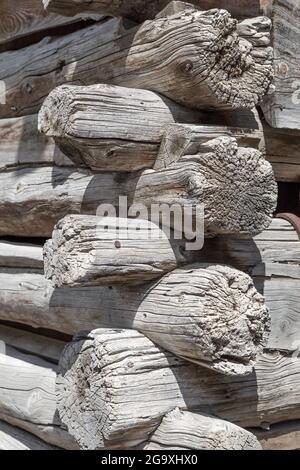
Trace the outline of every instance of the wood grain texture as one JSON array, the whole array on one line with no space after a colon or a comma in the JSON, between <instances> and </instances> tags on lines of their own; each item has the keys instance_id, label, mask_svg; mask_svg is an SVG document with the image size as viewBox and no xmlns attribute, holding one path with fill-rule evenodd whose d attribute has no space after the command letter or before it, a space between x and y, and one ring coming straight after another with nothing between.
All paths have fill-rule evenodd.
<instances>
[{"instance_id":1,"label":"wood grain texture","mask_svg":"<svg viewBox=\"0 0 300 470\"><path fill-rule=\"evenodd\" d=\"M151 436L148 443L144 446L143 450L222 450L261 450L261 446L255 436L249 432L229 422L205 414L193 413L176 408L164 416L161 423Z\"/></svg>"},{"instance_id":2,"label":"wood grain texture","mask_svg":"<svg viewBox=\"0 0 300 470\"><path fill-rule=\"evenodd\" d=\"M16 321L14 309L20 321L33 322L42 328L46 323L48 328L63 331L73 332L79 329L78 325L88 327L92 325L121 327L137 329L173 353L228 375L245 374L250 373L258 355L266 344L270 327L270 318L263 299L254 288L251 278L238 271L221 266L200 266L196 265L173 271L155 283L130 289L126 286L91 289L65 289L51 290L49 284L37 275L18 275L14 272L6 272L6 288L2 291L3 301L1 316ZM8 289L15 299L15 307L7 302Z\"/></svg>"},{"instance_id":3,"label":"wood grain texture","mask_svg":"<svg viewBox=\"0 0 300 470\"><path fill-rule=\"evenodd\" d=\"M68 449L76 448L76 445L71 437L62 426L57 415L56 402L55 382L56 378L56 366L38 357L25 354L18 353L18 358L0 354L0 414L1 420L7 421L11 424L22 428L32 433L49 444Z\"/></svg>"},{"instance_id":4,"label":"wood grain texture","mask_svg":"<svg viewBox=\"0 0 300 470\"><path fill-rule=\"evenodd\" d=\"M178 153L184 146L185 154L196 153L198 145L221 135L235 136L241 146L251 146L257 148L261 136L260 131L254 127L256 123L252 123L253 128L241 128L248 124L244 116L240 115L240 128L227 127L225 121L230 122L231 118L217 113L214 118L218 125L213 125L211 115L196 113L186 109L149 91L100 84L87 87L64 85L52 91L44 103L39 113L39 129L45 136L54 138L58 146L77 166L84 165L98 171L130 171L154 167L162 138L164 142L171 139L170 133L165 137L166 127L169 123L177 142L172 145L172 151ZM186 130L194 144L193 150L187 147L186 143L179 141L179 137L184 131L180 129ZM182 122L206 122L210 125L190 126L186 124L173 124L176 120Z\"/></svg>"},{"instance_id":5,"label":"wood grain texture","mask_svg":"<svg viewBox=\"0 0 300 470\"><path fill-rule=\"evenodd\" d=\"M114 283L138 284L157 278L177 267L177 260L166 234L156 225L150 222L142 220L91 216L71 216L64 217L56 226L52 235L52 239L45 244L44 249L45 277L50 279L54 287L71 287L116 284Z\"/></svg>"},{"instance_id":6,"label":"wood grain texture","mask_svg":"<svg viewBox=\"0 0 300 470\"><path fill-rule=\"evenodd\" d=\"M0 171L28 165L40 165L51 164L61 166L70 166L74 164L58 149L53 140L38 132L38 115L29 115L24 117L0 120Z\"/></svg>"},{"instance_id":7,"label":"wood grain texture","mask_svg":"<svg viewBox=\"0 0 300 470\"><path fill-rule=\"evenodd\" d=\"M101 84L87 87L72 86L64 85L52 91L43 104L39 114L39 130L46 136L54 138L58 146L67 155L78 165L85 165L95 170L112 171L131 171L152 167L156 157L165 124L174 122L175 118L193 117L193 113L186 112L168 100L164 100L154 93L148 91Z\"/></svg>"},{"instance_id":8,"label":"wood grain texture","mask_svg":"<svg viewBox=\"0 0 300 470\"><path fill-rule=\"evenodd\" d=\"M148 21L139 27L125 30L120 20L114 19L56 39L46 38L41 42L20 51L3 53L0 58L1 73L0 80L4 80L6 103L1 106L0 118L32 114L38 111L43 101L52 89L64 83L87 85L98 83L107 83L155 91L189 107L203 109L224 109L253 108L269 90L273 78L273 67L272 50L269 46L254 46L247 40L238 34L236 21L224 10L201 11L188 9L187 11L165 18Z\"/></svg>"},{"instance_id":9,"label":"wood grain texture","mask_svg":"<svg viewBox=\"0 0 300 470\"><path fill-rule=\"evenodd\" d=\"M144 217L148 218L152 204L162 204L195 207L204 205L204 228L206 234L234 234L238 236L252 236L267 228L271 221L271 216L276 207L277 187L271 166L257 149L238 147L235 138L224 136L207 142L199 147L196 155L187 155L168 167L158 171L147 170L124 176L122 173L94 173L84 170L75 171L67 168L50 167L34 168L32 172L27 168L0 174L0 215L2 222L0 230L1 235L50 236L55 224L67 214L100 214L101 204L108 204L119 207L119 195L128 197L128 205L144 204L147 212Z\"/></svg>"},{"instance_id":10,"label":"wood grain texture","mask_svg":"<svg viewBox=\"0 0 300 470\"><path fill-rule=\"evenodd\" d=\"M264 100L262 108L267 120L272 127L279 128L300 129L299 123L300 117L299 97L300 79L299 71L300 57L299 49L300 33L299 27L300 17L300 6L298 0L274 0L269 9L269 14L272 20L273 26L273 44L274 49L275 83L276 89L275 93L269 96Z\"/></svg>"},{"instance_id":11,"label":"wood grain texture","mask_svg":"<svg viewBox=\"0 0 300 470\"><path fill-rule=\"evenodd\" d=\"M252 276L256 288L265 298L271 317L271 331L268 343L268 349L276 349L292 353L298 350L300 342L300 301L298 293L300 289L300 243L296 232L286 220L274 219L269 229L253 239L247 240L220 237L213 240L206 239L204 249L199 251L186 251L185 246L175 240L171 242L178 266L198 262L215 264L220 263L229 265L246 272ZM61 331L70 334L99 327L132 328L136 310L149 286L130 289L128 294L124 286L62 288L53 289L51 282L46 280L42 273L27 273L20 269L0 269L0 319L13 321L37 327ZM121 317L120 308L128 303L136 292L136 306L132 311ZM112 311L111 305L115 305L117 314Z\"/></svg>"},{"instance_id":12,"label":"wood grain texture","mask_svg":"<svg viewBox=\"0 0 300 470\"><path fill-rule=\"evenodd\" d=\"M7 423L0 421L0 451L7 450L13 451L22 450L58 450L58 449L46 443L34 436L25 431L10 425Z\"/></svg>"},{"instance_id":13,"label":"wood grain texture","mask_svg":"<svg viewBox=\"0 0 300 470\"><path fill-rule=\"evenodd\" d=\"M50 12L55 12L63 15L70 16L84 12L103 12L112 14L114 16L126 16L135 20L139 21L151 18L168 4L170 0L121 0L113 2L106 0L93 0L89 1L83 0L43 0L44 8ZM236 0L190 0L189 3L201 9L221 8L229 11L234 16L238 18L252 16L257 16L261 10L259 0L254 0L250 2L247 0L239 0L238 5ZM186 2L175 1L170 3L179 4L185 4Z\"/></svg>"},{"instance_id":14,"label":"wood grain texture","mask_svg":"<svg viewBox=\"0 0 300 470\"><path fill-rule=\"evenodd\" d=\"M217 238L213 240L206 240L204 247L198 254L198 261L214 263L224 263L245 271L252 276L257 290L264 296L271 315L271 334L269 339L268 348L291 351L297 351L300 343L299 328L300 311L298 293L300 285L300 272L299 268L300 256L300 243L297 233L290 223L284 220L274 219L270 228L251 240L239 240L232 238ZM186 253L186 259L190 258Z\"/></svg>"},{"instance_id":15,"label":"wood grain texture","mask_svg":"<svg viewBox=\"0 0 300 470\"><path fill-rule=\"evenodd\" d=\"M300 159L299 144L300 134L299 130L293 129L284 129L272 128L266 123L263 124L263 146L261 149L264 154L265 151L266 158L271 163L277 181L296 183L300 182Z\"/></svg>"},{"instance_id":16,"label":"wood grain texture","mask_svg":"<svg viewBox=\"0 0 300 470\"><path fill-rule=\"evenodd\" d=\"M0 341L4 350L7 351L7 346L11 347L25 353L37 356L52 362L58 363L60 355L64 347L65 343L57 339L47 337L42 335L6 325L0 324Z\"/></svg>"},{"instance_id":17,"label":"wood grain texture","mask_svg":"<svg viewBox=\"0 0 300 470\"><path fill-rule=\"evenodd\" d=\"M4 50L7 48L14 47L17 40L19 47L22 47L22 41L28 37L37 38L42 34L47 35L49 30L55 31L57 28L78 22L83 18L89 18L100 19L101 15L95 13L91 14L76 14L71 18L67 18L63 15L44 10L43 0L2 0L0 7L0 49Z\"/></svg>"},{"instance_id":18,"label":"wood grain texture","mask_svg":"<svg viewBox=\"0 0 300 470\"><path fill-rule=\"evenodd\" d=\"M233 379L201 368L181 360L159 349L148 339L136 332L127 330L97 330L77 338L67 346L61 358L57 381L58 407L60 418L82 448L96 449L105 446L112 448L117 445L126 448L147 441L150 434L160 423L163 416L176 407L189 411L206 412L244 427L259 426L291 419L298 419L300 411L299 395L300 365L299 359L285 357L278 354L264 354L258 362L252 375Z\"/></svg>"},{"instance_id":19,"label":"wood grain texture","mask_svg":"<svg viewBox=\"0 0 300 470\"><path fill-rule=\"evenodd\" d=\"M24 243L2 240L0 238L0 267L10 267L39 270L43 271L43 251L42 246Z\"/></svg>"}]
</instances>

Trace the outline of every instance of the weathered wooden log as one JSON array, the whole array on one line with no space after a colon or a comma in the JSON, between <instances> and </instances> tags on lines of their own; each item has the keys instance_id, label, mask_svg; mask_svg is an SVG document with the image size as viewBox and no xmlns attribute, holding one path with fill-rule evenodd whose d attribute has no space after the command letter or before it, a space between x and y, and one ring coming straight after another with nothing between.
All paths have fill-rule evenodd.
<instances>
[{"instance_id":1,"label":"weathered wooden log","mask_svg":"<svg viewBox=\"0 0 300 470\"><path fill-rule=\"evenodd\" d=\"M203 11L187 9L186 11L167 17L145 22L142 26L128 30L123 29L121 21L115 19L53 40L47 39L21 51L4 53L0 57L1 72L0 78L5 84L5 102L0 109L0 117L14 117L33 113L38 111L44 99L54 87L65 83L89 85L100 82L152 90L160 93L182 104L193 108L224 109L253 108L270 89L273 73L272 48L263 46L253 46L249 41L238 35L237 24L225 10L215 10ZM266 29L264 20L261 28Z\"/></svg>"},{"instance_id":2,"label":"weathered wooden log","mask_svg":"<svg viewBox=\"0 0 300 470\"><path fill-rule=\"evenodd\" d=\"M43 270L43 251L42 246L25 243L14 242L0 239L0 266L3 267L28 268L28 269Z\"/></svg>"},{"instance_id":3,"label":"weathered wooden log","mask_svg":"<svg viewBox=\"0 0 300 470\"><path fill-rule=\"evenodd\" d=\"M20 450L58 450L58 448L45 443L41 440L29 433L25 431L0 421L0 451L7 450L13 451Z\"/></svg>"},{"instance_id":4,"label":"weathered wooden log","mask_svg":"<svg viewBox=\"0 0 300 470\"><path fill-rule=\"evenodd\" d=\"M184 120L196 120L198 113L194 113L173 103L169 100L164 99L152 92L102 84L85 87L63 85L52 91L44 103L39 114L39 131L49 137L53 137L62 151L78 165L85 165L95 170L120 171L131 171L152 167L156 157L163 132L163 125L175 122L175 119Z\"/></svg>"},{"instance_id":5,"label":"weathered wooden log","mask_svg":"<svg viewBox=\"0 0 300 470\"><path fill-rule=\"evenodd\" d=\"M260 149L265 153L267 160L271 163L277 181L295 183L300 182L300 163L299 144L300 134L299 130L293 129L276 129L269 126L268 124L264 123L263 126L263 145Z\"/></svg>"},{"instance_id":6,"label":"weathered wooden log","mask_svg":"<svg viewBox=\"0 0 300 470\"><path fill-rule=\"evenodd\" d=\"M252 236L267 228L271 221L272 213L276 208L277 188L271 166L256 149L238 148L235 138L221 137L207 142L199 147L196 155L185 156L173 164L159 171L146 170L141 173L133 173L125 177L120 173L110 173L96 174L83 170L75 172L67 168L37 168L29 173L28 168L10 172L0 173L0 212L1 222L0 235L17 235L50 236L55 224L68 213L101 214L101 204L109 204L118 208L120 195L127 197L129 206L144 204L144 218L148 218L154 204L167 204L171 210L175 204L183 210L183 206L196 209L204 205L204 229L206 234L234 234L238 236Z\"/></svg>"},{"instance_id":7,"label":"weathered wooden log","mask_svg":"<svg viewBox=\"0 0 300 470\"><path fill-rule=\"evenodd\" d=\"M49 137L53 137L62 151L78 165L85 165L95 170L116 171L131 171L146 168L151 168L156 160L162 138L165 134L165 125L173 123L176 119L182 121L193 120L193 113L186 113L184 108L180 108L170 101L162 98L152 92L102 84L85 87L64 85L52 91L44 103L39 114L39 131ZM190 129L190 133L195 136L195 146L221 135L229 135L237 138L240 145L257 147L257 139L262 137L257 129L228 128L224 125L214 126L194 126L182 125L184 129ZM174 123L174 136L181 132L181 125ZM177 149L183 148L184 143L176 139ZM203 120L207 121L212 118L203 115ZM221 120L222 116L217 116L215 121Z\"/></svg>"},{"instance_id":8,"label":"weathered wooden log","mask_svg":"<svg viewBox=\"0 0 300 470\"><path fill-rule=\"evenodd\" d=\"M31 36L33 41L39 40L41 36L49 34L49 31L53 33L57 32L59 27L67 27L71 24L77 23L83 18L101 19L101 15L96 13L78 14L72 15L74 18L67 18L63 15L57 14L50 11L46 12L43 5L43 0L2 0L0 8L0 51L18 46L23 48L25 43Z\"/></svg>"},{"instance_id":9,"label":"weathered wooden log","mask_svg":"<svg viewBox=\"0 0 300 470\"><path fill-rule=\"evenodd\" d=\"M97 13L102 12L116 16L126 16L135 20L139 21L151 18L164 7L169 4L169 0L122 0L118 2L112 2L108 0L93 0L88 2L85 0L43 0L45 9L49 12L55 12L62 15L71 16L84 12L90 12ZM201 9L221 8L229 11L234 16L238 18L253 16L257 16L261 11L259 0L254 0L250 2L247 0L240 0L238 6L236 0L189 0L189 3ZM186 3L179 1L173 1L172 4L178 4L178 12L181 4Z\"/></svg>"},{"instance_id":10,"label":"weathered wooden log","mask_svg":"<svg viewBox=\"0 0 300 470\"><path fill-rule=\"evenodd\" d=\"M96 449L105 446L112 448L117 445L123 448L144 443L160 423L163 416L176 407L198 412L208 412L216 416L242 426L258 426L290 419L298 419L300 412L300 359L281 356L279 353L262 355L252 375L233 379L186 362L156 347L151 341L140 334L131 330L96 330L91 333L78 337L66 347L60 361L60 367L57 380L58 407L60 418L82 448Z\"/></svg>"},{"instance_id":11,"label":"weathered wooden log","mask_svg":"<svg viewBox=\"0 0 300 470\"><path fill-rule=\"evenodd\" d=\"M223 135L233 137L237 140L238 144L244 147L259 148L263 148L263 134L260 129L252 128L232 127L209 125L170 124L164 127L160 147L154 165L154 170L159 170L168 166L173 163L178 161L185 155L192 155L196 154L199 147L211 139L217 138Z\"/></svg>"},{"instance_id":12,"label":"weathered wooden log","mask_svg":"<svg viewBox=\"0 0 300 470\"><path fill-rule=\"evenodd\" d=\"M244 240L220 237L212 240L206 240L204 249L199 251L187 251L185 245L176 240L170 240L175 254L178 266L198 262L223 263L244 271L252 276L255 287L265 298L271 317L271 332L268 344L268 349L277 349L293 353L299 349L300 339L300 302L298 292L300 292L300 243L297 233L290 223L284 220L275 219L268 230L251 240ZM72 335L81 330L88 330L99 327L132 328L134 314L126 315L112 315L112 301L120 313L120 306L128 303L134 290L137 294L135 311L140 303L139 296L143 298L147 291L147 286L131 289L129 295L123 286L63 288L53 289L51 282L46 280L43 274L24 272L24 269L0 269L0 319L22 323L35 327L56 330Z\"/></svg>"},{"instance_id":13,"label":"weathered wooden log","mask_svg":"<svg viewBox=\"0 0 300 470\"><path fill-rule=\"evenodd\" d=\"M65 343L62 341L57 339L44 336L40 334L30 332L22 329L0 324L0 344L4 344L3 349L7 350L7 345L25 353L41 357L46 360L58 363L60 355L64 347Z\"/></svg>"},{"instance_id":14,"label":"weathered wooden log","mask_svg":"<svg viewBox=\"0 0 300 470\"><path fill-rule=\"evenodd\" d=\"M70 215L61 220L56 226L52 235L52 239L45 244L44 251L45 277L50 279L54 287L105 285L120 283L139 284L160 277L165 273L174 270L177 266L177 260L171 245L165 233L155 224L144 220L126 219L78 215Z\"/></svg>"},{"instance_id":15,"label":"weathered wooden log","mask_svg":"<svg viewBox=\"0 0 300 470\"><path fill-rule=\"evenodd\" d=\"M32 165L44 165L48 163L63 166L73 166L73 164L58 148L53 140L38 132L38 115L31 115L18 118L4 119L0 119L0 171L19 166Z\"/></svg>"},{"instance_id":16,"label":"weathered wooden log","mask_svg":"<svg viewBox=\"0 0 300 470\"><path fill-rule=\"evenodd\" d=\"M44 441L56 446L68 449L76 448L74 441L61 424L57 415L55 386L56 376L56 366L38 357L25 354L17 353L18 358L0 354L0 419L22 428L35 435Z\"/></svg>"},{"instance_id":17,"label":"weathered wooden log","mask_svg":"<svg viewBox=\"0 0 300 470\"><path fill-rule=\"evenodd\" d=\"M269 315L263 299L253 287L252 280L244 273L222 266L195 266L173 271L155 283L137 288L118 287L91 289L65 289L51 290L49 284L37 275L16 274L15 271L5 273L6 279L6 288L0 292L1 317L20 322L33 322L33 326L46 327L69 333L78 330L83 324L87 327L95 324L102 327L133 328L141 331L162 346L182 357L229 375L244 374L250 373L258 355L266 344L270 327ZM14 306L8 303L8 290L14 297ZM17 312L18 319L12 312Z\"/></svg>"},{"instance_id":18,"label":"weathered wooden log","mask_svg":"<svg viewBox=\"0 0 300 470\"><path fill-rule=\"evenodd\" d=\"M273 39L275 71L275 81L276 91L265 99L262 106L266 119L272 127L279 128L300 129L300 113L299 102L300 76L299 72L300 66L300 55L299 51L300 31L299 27L300 17L300 6L298 0L274 0L269 3L269 9L268 13L272 19L273 27L273 31L272 35Z\"/></svg>"},{"instance_id":19,"label":"weathered wooden log","mask_svg":"<svg viewBox=\"0 0 300 470\"><path fill-rule=\"evenodd\" d=\"M280 423L272 425L268 430L256 429L249 430L254 433L257 437L261 444L264 450L300 450L300 423L299 419L294 421L289 421L284 423Z\"/></svg>"},{"instance_id":20,"label":"weathered wooden log","mask_svg":"<svg viewBox=\"0 0 300 470\"><path fill-rule=\"evenodd\" d=\"M145 450L241 450L261 450L261 446L255 436L249 432L229 422L204 414L194 413L177 408L166 414L161 423L151 436L148 443L142 448Z\"/></svg>"}]
</instances>

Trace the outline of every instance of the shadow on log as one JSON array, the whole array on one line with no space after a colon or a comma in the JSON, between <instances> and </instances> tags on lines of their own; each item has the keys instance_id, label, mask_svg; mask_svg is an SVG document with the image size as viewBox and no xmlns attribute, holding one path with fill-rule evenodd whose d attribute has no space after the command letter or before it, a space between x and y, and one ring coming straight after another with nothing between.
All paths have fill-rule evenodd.
<instances>
[{"instance_id":1,"label":"shadow on log","mask_svg":"<svg viewBox=\"0 0 300 470\"><path fill-rule=\"evenodd\" d=\"M172 148L169 148L169 154L174 153L173 161L178 160L180 156L195 154L201 144L218 137L227 135L236 138L240 146L258 148L263 135L259 126L258 117L250 111L239 112L239 119L234 118L233 113L203 113L192 111L154 93L148 91L102 84L85 87L64 85L53 90L44 102L39 114L39 130L47 137L53 137L60 148L77 166L85 165L93 170L102 171L132 171L155 166L158 170L157 158L160 146L164 148L168 142L172 140ZM197 122L205 122L205 125L187 125ZM186 124L175 124L176 121Z\"/></svg>"},{"instance_id":2,"label":"shadow on log","mask_svg":"<svg viewBox=\"0 0 300 470\"><path fill-rule=\"evenodd\" d=\"M261 450L261 446L255 436L249 432L229 422L221 420L215 417L203 414L193 413L176 408L167 414L163 419L161 423L151 436L148 443L143 448L143 450L222 450Z\"/></svg>"},{"instance_id":3,"label":"shadow on log","mask_svg":"<svg viewBox=\"0 0 300 470\"><path fill-rule=\"evenodd\" d=\"M61 357L57 381L58 407L60 418L81 447L93 449L136 446L148 440L149 436L161 422L163 416L176 407L191 411L209 413L244 427L265 426L270 423L299 418L300 412L300 359L281 356L279 353L262 355L251 375L233 379L188 363L158 348L148 339L136 332L123 330L96 330L92 333L80 335L66 347Z\"/></svg>"},{"instance_id":4,"label":"shadow on log","mask_svg":"<svg viewBox=\"0 0 300 470\"><path fill-rule=\"evenodd\" d=\"M2 221L0 231L2 235L39 236L50 236L55 224L68 213L100 214L104 203L119 208L119 195L127 197L128 205L133 206L143 204L147 219L153 204L184 206L194 210L204 208L204 227L206 235L216 234L242 236L253 236L268 227L276 206L277 188L271 165L266 161L257 149L239 148L235 139L231 137L221 137L209 141L198 147L197 155L186 155L177 162L159 171L147 170L130 174L114 173L102 173L94 174L87 170L75 171L68 168L47 167L37 168L30 174L26 168L0 174L0 216Z\"/></svg>"},{"instance_id":5,"label":"shadow on log","mask_svg":"<svg viewBox=\"0 0 300 470\"><path fill-rule=\"evenodd\" d=\"M1 105L0 118L32 114L38 111L43 101L53 88L64 83L88 85L101 82L155 91L186 106L201 109L229 109L252 108L261 101L265 94L269 92L273 77L272 48L265 45L253 45L249 40L248 32L244 33L245 28L238 30L237 23L226 10L201 11L188 8L186 11L170 16L148 21L139 27L125 30L121 21L115 19L84 29L61 38L46 38L41 42L21 51L2 53L0 60L0 78L5 86L5 104ZM267 35L265 18L262 22L263 35Z\"/></svg>"},{"instance_id":6,"label":"shadow on log","mask_svg":"<svg viewBox=\"0 0 300 470\"><path fill-rule=\"evenodd\" d=\"M46 11L68 16L73 16L79 13L87 12L92 13L103 13L110 14L114 16L123 16L131 18L135 20L140 21L151 18L163 8L170 3L176 5L171 7L173 11L182 8L186 3L181 1L159 0L121 0L117 2L112 2L109 0L94 0L87 2L83 0L39 0L43 2ZM193 5L202 9L220 8L228 10L234 17L243 17L256 16L261 12L259 0L239 0L238 5L236 0L190 0L189 4Z\"/></svg>"},{"instance_id":7,"label":"shadow on log","mask_svg":"<svg viewBox=\"0 0 300 470\"><path fill-rule=\"evenodd\" d=\"M243 239L219 237L215 239L206 239L204 249L199 251L186 251L186 246L177 240L170 240L178 267L197 262L214 264L219 263L230 265L251 275L257 290L265 296L265 302L269 309L271 318L271 332L268 344L268 349L276 349L291 353L298 349L300 342L300 302L299 298L300 286L300 242L296 232L288 221L275 219L269 228L253 239ZM46 280L41 272L33 272L19 268L0 268L0 319L8 321L13 321L47 329L73 334L81 330L89 330L99 327L132 328L134 313L149 286L135 286L127 293L125 286L111 284L105 287L93 287L53 288L50 281ZM120 308L128 302L128 295L132 297L135 291L137 305L133 312L127 312L121 316ZM114 298L117 302L116 309L113 313L110 305ZM11 260L12 267L18 263Z\"/></svg>"}]
</instances>

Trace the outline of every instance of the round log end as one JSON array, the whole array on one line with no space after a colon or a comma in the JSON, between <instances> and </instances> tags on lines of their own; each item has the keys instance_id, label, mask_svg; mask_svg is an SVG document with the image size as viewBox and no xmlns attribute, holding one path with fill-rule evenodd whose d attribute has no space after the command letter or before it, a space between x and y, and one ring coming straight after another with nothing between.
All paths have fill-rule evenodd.
<instances>
[{"instance_id":1,"label":"round log end","mask_svg":"<svg viewBox=\"0 0 300 470\"><path fill-rule=\"evenodd\" d=\"M38 115L38 131L50 137L61 137L66 133L66 129L69 124L69 116L72 110L73 98L73 87L69 85L63 85L54 89L48 96L43 103Z\"/></svg>"},{"instance_id":2,"label":"round log end","mask_svg":"<svg viewBox=\"0 0 300 470\"><path fill-rule=\"evenodd\" d=\"M241 237L252 237L263 231L270 225L277 202L277 186L271 165L258 150L250 148L238 148L237 139L223 136L210 141L201 147L202 153L195 156L182 156L181 161L189 162L195 172L189 181L189 191L190 195L204 205L205 223L207 234L235 235Z\"/></svg>"},{"instance_id":3,"label":"round log end","mask_svg":"<svg viewBox=\"0 0 300 470\"><path fill-rule=\"evenodd\" d=\"M156 288L151 290L141 306L141 311L147 314L148 322L151 314L158 319L156 324L160 325L159 318L163 313L161 328L154 328L149 322L149 332L146 326L142 331L156 343L175 354L185 359L196 363L223 374L231 376L250 374L257 359L266 345L270 330L270 316L263 297L256 289L250 276L238 270L223 265L197 265L175 270L164 277Z\"/></svg>"}]
</instances>

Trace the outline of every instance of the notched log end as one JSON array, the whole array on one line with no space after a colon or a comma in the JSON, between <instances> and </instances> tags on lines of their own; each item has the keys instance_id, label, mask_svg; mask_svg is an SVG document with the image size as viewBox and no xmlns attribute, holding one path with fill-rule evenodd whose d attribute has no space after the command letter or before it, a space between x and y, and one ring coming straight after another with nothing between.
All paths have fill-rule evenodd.
<instances>
[{"instance_id":1,"label":"notched log end","mask_svg":"<svg viewBox=\"0 0 300 470\"><path fill-rule=\"evenodd\" d=\"M38 131L50 137L60 137L67 132L67 127L69 124L69 115L71 114L73 103L74 105L72 86L67 85L63 85L54 89L45 100L40 110L38 117Z\"/></svg>"},{"instance_id":2,"label":"notched log end","mask_svg":"<svg viewBox=\"0 0 300 470\"><path fill-rule=\"evenodd\" d=\"M190 355L183 358L202 365L225 375L246 375L251 373L257 358L262 352L267 343L270 330L270 316L263 297L256 289L251 278L246 274L230 267L219 265L212 265L204 269L197 268L188 272L190 282L187 290L192 298L188 301L192 302L196 291L200 301L197 312L197 304L194 308L194 339L195 343L194 348L190 348ZM205 359L196 360L197 355ZM167 275L172 279L172 273ZM197 329L199 332L196 336Z\"/></svg>"},{"instance_id":3,"label":"notched log end","mask_svg":"<svg viewBox=\"0 0 300 470\"><path fill-rule=\"evenodd\" d=\"M155 19L155 23L147 21L143 24L135 36L134 41L134 47L141 47L144 43L153 42L157 37L161 41L164 35L165 40L160 46L159 51L161 56L160 65L161 69L167 69L169 78L154 88L149 82L149 87L184 105L200 109L238 109L247 108L251 109L259 103L268 92L274 78L273 61L273 49L268 45L270 41L269 28L269 21L262 18L239 24L226 10L216 9L205 11L200 11L194 8L189 8L169 16ZM138 66L139 55L128 56L128 64ZM181 31L180 42L174 41L173 36L169 31ZM176 43L176 59L170 61L170 49L174 48ZM158 67L153 58L153 69Z\"/></svg>"},{"instance_id":4,"label":"notched log end","mask_svg":"<svg viewBox=\"0 0 300 470\"><path fill-rule=\"evenodd\" d=\"M236 139L224 136L210 141L200 146L197 155L180 157L178 164L189 164L190 175L188 192L190 196L200 204L204 202L205 225L207 234L235 235L239 237L247 237L256 235L268 227L272 219L272 215L275 210L277 202L277 186L271 164L265 160L263 156L258 150L250 148L239 148Z\"/></svg>"}]
</instances>

